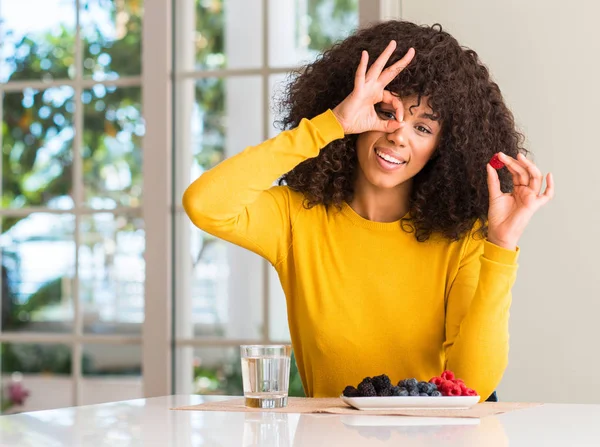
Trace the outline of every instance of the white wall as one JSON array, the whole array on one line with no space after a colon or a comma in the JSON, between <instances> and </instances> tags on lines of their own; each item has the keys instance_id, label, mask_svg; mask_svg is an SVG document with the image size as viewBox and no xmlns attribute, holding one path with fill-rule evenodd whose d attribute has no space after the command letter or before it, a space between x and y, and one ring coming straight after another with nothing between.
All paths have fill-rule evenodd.
<instances>
[{"instance_id":1,"label":"white wall","mask_svg":"<svg viewBox=\"0 0 600 447\"><path fill-rule=\"evenodd\" d=\"M528 147L535 153L535 160L543 172L553 171L557 188L555 199L535 216L522 240L519 276L515 287L511 317L511 340L510 363L499 391L501 400L600 403L600 261L600 238L596 235L600 224L600 191L598 174L600 163L600 38L597 33L597 21L600 16L600 2L589 0L498 0L403 0L403 19L428 24L439 22L463 44L475 49L491 70L528 141Z\"/></svg>"}]
</instances>

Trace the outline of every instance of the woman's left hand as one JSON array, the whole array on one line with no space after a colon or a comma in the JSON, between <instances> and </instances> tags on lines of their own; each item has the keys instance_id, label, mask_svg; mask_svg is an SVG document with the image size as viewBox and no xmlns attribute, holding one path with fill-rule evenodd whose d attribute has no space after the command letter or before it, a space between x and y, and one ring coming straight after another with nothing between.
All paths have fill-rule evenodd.
<instances>
[{"instance_id":1,"label":"woman's left hand","mask_svg":"<svg viewBox=\"0 0 600 447\"><path fill-rule=\"evenodd\" d=\"M554 195L554 181L551 172L546 176L546 189L542 194L543 176L538 167L519 152L516 160L503 153L498 153L499 159L506 167L512 175L514 187L513 191L509 193L503 193L500 188L500 181L496 171L488 162L487 167L487 175L489 194L488 227L488 241L505 248L515 250L519 239L534 213L551 200Z\"/></svg>"}]
</instances>

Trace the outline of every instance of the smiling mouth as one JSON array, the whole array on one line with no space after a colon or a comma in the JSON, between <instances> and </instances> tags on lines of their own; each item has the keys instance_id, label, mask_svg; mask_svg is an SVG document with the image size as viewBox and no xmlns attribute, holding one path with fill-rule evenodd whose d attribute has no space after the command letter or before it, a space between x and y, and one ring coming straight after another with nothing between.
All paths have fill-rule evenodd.
<instances>
[{"instance_id":1,"label":"smiling mouth","mask_svg":"<svg viewBox=\"0 0 600 447\"><path fill-rule=\"evenodd\" d=\"M403 159L397 158L385 153L380 151L376 148L375 147L375 152L378 157L388 163L399 166L407 163Z\"/></svg>"}]
</instances>

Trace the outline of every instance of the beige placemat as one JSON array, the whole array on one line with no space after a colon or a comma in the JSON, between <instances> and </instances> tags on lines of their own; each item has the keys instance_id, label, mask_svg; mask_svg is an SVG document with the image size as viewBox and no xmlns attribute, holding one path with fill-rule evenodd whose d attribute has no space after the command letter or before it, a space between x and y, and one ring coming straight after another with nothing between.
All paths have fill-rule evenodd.
<instances>
[{"instance_id":1,"label":"beige placemat","mask_svg":"<svg viewBox=\"0 0 600 447\"><path fill-rule=\"evenodd\" d=\"M358 410L351 407L338 398L292 398L288 399L287 407L279 409L263 409L247 408L244 404L244 398L237 398L225 401L203 403L203 404L173 408L173 410L204 411L249 412L307 413L345 414L360 415L391 415L424 417L479 418L542 405L538 403L487 402L478 404L469 409L416 409L394 410Z\"/></svg>"}]
</instances>

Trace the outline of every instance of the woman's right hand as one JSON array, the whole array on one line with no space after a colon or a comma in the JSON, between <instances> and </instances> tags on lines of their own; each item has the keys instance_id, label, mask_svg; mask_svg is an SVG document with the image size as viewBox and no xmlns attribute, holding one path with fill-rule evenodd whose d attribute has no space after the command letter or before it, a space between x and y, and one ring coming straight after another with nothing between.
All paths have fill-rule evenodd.
<instances>
[{"instance_id":1,"label":"woman's right hand","mask_svg":"<svg viewBox=\"0 0 600 447\"><path fill-rule=\"evenodd\" d=\"M367 72L369 54L363 50L360 62L355 75L354 89L340 104L333 109L334 114L342 126L345 134L356 134L368 131L394 132L399 127L403 117L403 105L400 99L384 88L413 60L415 52L414 48L409 49L403 58L384 70L385 65L396 48L396 41L391 41ZM379 103L389 104L395 111L396 120L384 120L379 117L374 106Z\"/></svg>"}]
</instances>

